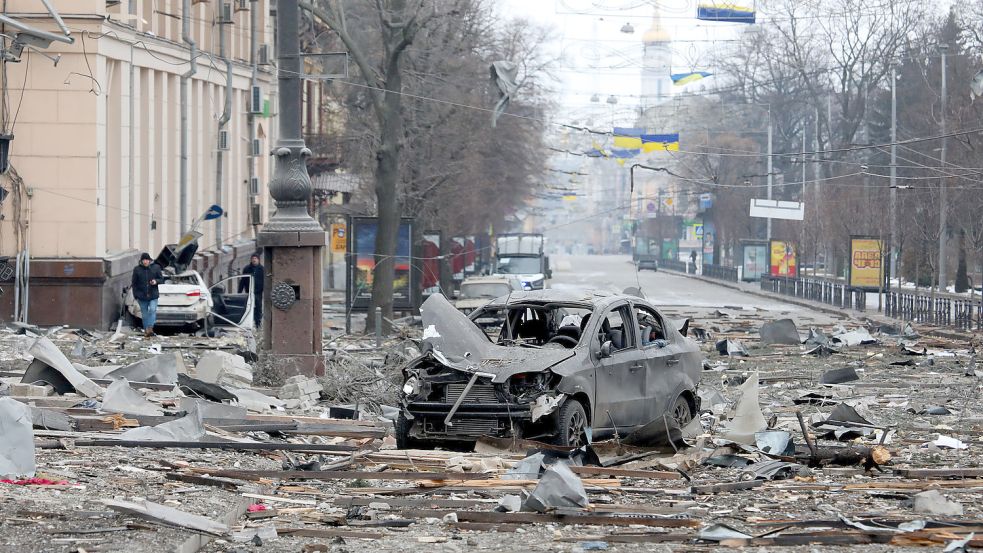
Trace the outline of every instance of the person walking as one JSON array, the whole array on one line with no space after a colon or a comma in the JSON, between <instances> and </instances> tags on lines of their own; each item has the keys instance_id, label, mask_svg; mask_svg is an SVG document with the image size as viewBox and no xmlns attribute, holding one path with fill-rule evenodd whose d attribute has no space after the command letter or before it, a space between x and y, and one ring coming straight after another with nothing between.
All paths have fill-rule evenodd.
<instances>
[{"instance_id":1,"label":"person walking","mask_svg":"<svg viewBox=\"0 0 983 553\"><path fill-rule=\"evenodd\" d=\"M251 276L253 284L254 304L254 325L257 329L260 327L262 318L262 306L265 274L263 265L260 262L260 257L258 253L253 253L250 258L250 263L243 269L242 274ZM239 288L238 293L245 293L248 289L248 282L244 279L240 279Z\"/></svg>"},{"instance_id":2,"label":"person walking","mask_svg":"<svg viewBox=\"0 0 983 553\"><path fill-rule=\"evenodd\" d=\"M139 265L132 270L131 287L134 298L139 304L145 337L150 337L155 335L153 330L156 320L159 292L158 286L163 280L163 275L160 266L153 262L153 258L147 252L141 254Z\"/></svg>"},{"instance_id":3,"label":"person walking","mask_svg":"<svg viewBox=\"0 0 983 553\"><path fill-rule=\"evenodd\" d=\"M696 271L697 265L697 255L696 250L692 250L690 255L690 259L693 267L692 272L694 274L696 274L697 270Z\"/></svg>"}]
</instances>

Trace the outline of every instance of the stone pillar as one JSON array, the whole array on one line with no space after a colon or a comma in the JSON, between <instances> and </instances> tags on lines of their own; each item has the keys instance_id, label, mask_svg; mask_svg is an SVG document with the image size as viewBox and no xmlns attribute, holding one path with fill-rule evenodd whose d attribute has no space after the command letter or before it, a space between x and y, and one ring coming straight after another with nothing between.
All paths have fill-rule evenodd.
<instances>
[{"instance_id":1,"label":"stone pillar","mask_svg":"<svg viewBox=\"0 0 983 553\"><path fill-rule=\"evenodd\" d=\"M299 9L297 0L277 0L278 74L278 119L279 136L274 150L275 162L274 175L269 184L270 193L275 202L276 212L258 235L257 244L264 250L264 264L267 269L264 289L262 359L285 378L300 374L311 376L324 374L324 366L321 345L322 317L321 252L326 243L326 235L319 223L308 214L307 207L312 188L305 161L312 153L305 145L301 131L301 67L299 55Z\"/></svg>"}]
</instances>

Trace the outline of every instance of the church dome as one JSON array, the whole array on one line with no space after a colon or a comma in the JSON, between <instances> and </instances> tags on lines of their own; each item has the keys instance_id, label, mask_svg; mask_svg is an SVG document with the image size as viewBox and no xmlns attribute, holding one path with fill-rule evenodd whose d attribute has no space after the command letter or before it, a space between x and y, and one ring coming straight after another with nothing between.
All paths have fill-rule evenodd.
<instances>
[{"instance_id":1,"label":"church dome","mask_svg":"<svg viewBox=\"0 0 983 553\"><path fill-rule=\"evenodd\" d=\"M670 42L671 38L667 30L662 27L660 18L658 12L653 17L651 26L645 33L643 36L643 43Z\"/></svg>"}]
</instances>

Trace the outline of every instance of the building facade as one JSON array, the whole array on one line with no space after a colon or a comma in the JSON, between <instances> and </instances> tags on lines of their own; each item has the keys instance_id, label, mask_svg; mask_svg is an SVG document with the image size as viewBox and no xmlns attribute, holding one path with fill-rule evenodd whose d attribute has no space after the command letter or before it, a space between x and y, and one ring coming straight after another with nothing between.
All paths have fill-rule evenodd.
<instances>
[{"instance_id":1,"label":"building facade","mask_svg":"<svg viewBox=\"0 0 983 553\"><path fill-rule=\"evenodd\" d=\"M269 152L275 140L275 77L273 73L273 19L270 0L52 0L74 42L54 42L42 49L24 49L19 61L3 60L3 132L12 135L9 170L0 180L8 194L0 205L0 255L9 257L0 274L0 318L25 320L37 324L64 324L100 328L119 317L122 291L142 250L155 255L165 244L177 242L197 217L213 204L220 204L226 215L200 225L199 255L194 264L210 282L240 269L254 250L255 226L265 220L269 202L266 186L273 165ZM52 33L62 32L39 0L8 0L5 16ZM15 30L4 24L4 46L9 49ZM31 262L17 264L18 256Z\"/></svg>"}]
</instances>

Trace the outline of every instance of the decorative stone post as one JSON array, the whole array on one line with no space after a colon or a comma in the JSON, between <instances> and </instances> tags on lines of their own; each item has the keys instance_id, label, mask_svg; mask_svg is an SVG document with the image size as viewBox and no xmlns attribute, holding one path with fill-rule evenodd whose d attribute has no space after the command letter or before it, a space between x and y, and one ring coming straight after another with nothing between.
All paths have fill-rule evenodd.
<instances>
[{"instance_id":1,"label":"decorative stone post","mask_svg":"<svg viewBox=\"0 0 983 553\"><path fill-rule=\"evenodd\" d=\"M299 374L314 376L324 373L322 349L322 289L321 250L326 244L326 235L319 223L308 214L307 206L313 190L306 166L306 159L312 153L304 144L301 126L301 66L299 52L299 13L298 0L277 0L278 78L278 138L273 154L276 158L273 178L268 185L277 210L258 235L257 244L264 250L264 264L267 269L263 300L262 358L285 378Z\"/></svg>"}]
</instances>

